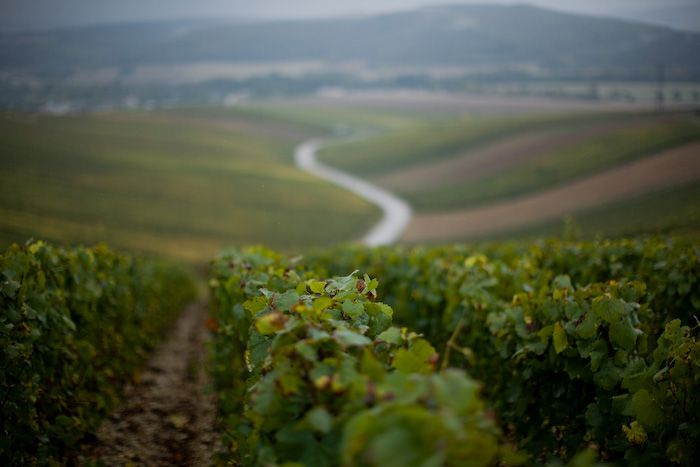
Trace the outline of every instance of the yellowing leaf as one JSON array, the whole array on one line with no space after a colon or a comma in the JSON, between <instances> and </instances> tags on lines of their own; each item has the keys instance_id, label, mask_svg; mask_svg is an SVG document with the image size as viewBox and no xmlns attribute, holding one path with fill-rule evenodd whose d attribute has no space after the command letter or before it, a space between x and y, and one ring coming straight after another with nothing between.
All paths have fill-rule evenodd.
<instances>
[{"instance_id":1,"label":"yellowing leaf","mask_svg":"<svg viewBox=\"0 0 700 467\"><path fill-rule=\"evenodd\" d=\"M283 329L289 318L283 314L278 312L273 312L265 315L256 321L255 325L256 329L260 334L267 335L272 334Z\"/></svg>"},{"instance_id":2,"label":"yellowing leaf","mask_svg":"<svg viewBox=\"0 0 700 467\"><path fill-rule=\"evenodd\" d=\"M324 281L315 281L313 280L309 282L309 289L314 293L318 294L322 294L325 288L326 284Z\"/></svg>"},{"instance_id":3,"label":"yellowing leaf","mask_svg":"<svg viewBox=\"0 0 700 467\"><path fill-rule=\"evenodd\" d=\"M396 354L392 363L392 366L402 373L430 373L434 368L438 355L433 347L425 339L414 339L411 343L410 349L399 349Z\"/></svg>"},{"instance_id":4,"label":"yellowing leaf","mask_svg":"<svg viewBox=\"0 0 700 467\"><path fill-rule=\"evenodd\" d=\"M629 427L625 426L622 427L624 433L628 441L632 444L636 445L640 445L644 444L648 440L648 436L643 426L635 420L631 423Z\"/></svg>"},{"instance_id":5,"label":"yellowing leaf","mask_svg":"<svg viewBox=\"0 0 700 467\"><path fill-rule=\"evenodd\" d=\"M568 342L565 330L558 321L554 326L552 335L555 352L558 354L565 350L568 346Z\"/></svg>"},{"instance_id":6,"label":"yellowing leaf","mask_svg":"<svg viewBox=\"0 0 700 467\"><path fill-rule=\"evenodd\" d=\"M168 417L168 422L174 427L178 429L179 429L185 426L189 421L188 417L184 415L180 414L173 414Z\"/></svg>"},{"instance_id":7,"label":"yellowing leaf","mask_svg":"<svg viewBox=\"0 0 700 467\"><path fill-rule=\"evenodd\" d=\"M331 298L327 297L319 297L313 301L313 308L315 311L320 312L324 310L332 305L333 301Z\"/></svg>"}]
</instances>

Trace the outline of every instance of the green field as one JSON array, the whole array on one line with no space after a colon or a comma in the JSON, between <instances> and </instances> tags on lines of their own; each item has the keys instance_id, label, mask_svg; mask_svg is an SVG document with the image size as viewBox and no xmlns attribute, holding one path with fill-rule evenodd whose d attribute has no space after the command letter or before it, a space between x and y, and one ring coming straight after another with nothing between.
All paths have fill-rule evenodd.
<instances>
[{"instance_id":1,"label":"green field","mask_svg":"<svg viewBox=\"0 0 700 467\"><path fill-rule=\"evenodd\" d=\"M327 133L335 131L373 134L412 129L417 125L424 125L428 123L435 125L443 125L451 116L442 112L416 110L405 111L386 109L374 109L362 107L354 107L310 105L296 105L292 103L279 103L262 101L251 105L244 105L236 108L235 113L253 121L291 123L323 131ZM230 111L218 109L207 109L206 112L211 115L230 115Z\"/></svg>"},{"instance_id":2,"label":"green field","mask_svg":"<svg viewBox=\"0 0 700 467\"><path fill-rule=\"evenodd\" d=\"M322 160L339 168L361 176L374 177L391 173L403 169L426 165L459 156L466 152L512 136L540 129L564 128L585 125L604 119L612 120L620 117L619 115L597 114L577 114L575 115L532 115L511 117L493 116L486 117L466 115L433 122L419 122L415 125L379 135L373 138L327 148L319 155Z\"/></svg>"},{"instance_id":3,"label":"green field","mask_svg":"<svg viewBox=\"0 0 700 467\"><path fill-rule=\"evenodd\" d=\"M512 136L548 129L574 130L610 121L639 120L639 125L532 159L470 183L441 184L438 189L400 192L420 211L463 207L509 197L561 182L700 137L697 116L682 114L664 124L649 124L648 115L592 114L503 117L457 116L430 112L285 105L273 102L234 108L193 108L56 117L6 113L0 116L0 247L34 237L67 244L92 244L103 241L119 248L196 261L205 259L224 246L262 243L284 251L356 240L379 218L378 210L357 197L293 168L293 148L306 138L333 135L365 134L367 139L330 148L321 156L342 168L373 178L407 167L415 167L458 156Z\"/></svg>"},{"instance_id":4,"label":"green field","mask_svg":"<svg viewBox=\"0 0 700 467\"><path fill-rule=\"evenodd\" d=\"M226 111L187 110L150 113L122 113L57 117L5 114L0 117L0 150L3 169L0 173L0 243L2 247L34 237L70 244L106 241L115 247L196 261L206 259L225 245L261 243L287 249L352 240L361 236L379 215L374 207L354 196L295 169L292 164L293 147L307 137L325 133L322 127L273 119L268 122L262 114L255 118L244 112Z\"/></svg>"},{"instance_id":5,"label":"green field","mask_svg":"<svg viewBox=\"0 0 700 467\"><path fill-rule=\"evenodd\" d=\"M550 137L559 140L556 149L546 149L522 160L514 159L494 172L476 178L467 172L463 180L434 180L429 183L414 183L408 181L394 189L420 212L466 208L521 195L563 184L629 161L647 156L700 139L700 120L695 113L679 113L658 118L651 114L613 114L609 113L547 116L491 117L485 118L463 117L447 121L424 123L390 132L369 139L328 148L321 155L326 162L365 177L381 180L382 176L398 174L404 169L429 168L432 164L470 156L470 152L478 151L519 136L554 130ZM590 130L592 134L587 140L566 142L566 138Z\"/></svg>"},{"instance_id":6,"label":"green field","mask_svg":"<svg viewBox=\"0 0 700 467\"><path fill-rule=\"evenodd\" d=\"M489 176L461 183L443 184L436 189L400 192L418 211L427 211L469 207L510 198L566 183L635 159L653 155L667 149L700 140L700 119L691 115L684 115L667 122L641 122L637 125L558 150L544 153L522 163L517 163Z\"/></svg>"},{"instance_id":7,"label":"green field","mask_svg":"<svg viewBox=\"0 0 700 467\"><path fill-rule=\"evenodd\" d=\"M560 220L509 233L503 236L489 236L488 240L503 238L533 239L548 236L564 234L582 238L632 236L654 234L665 234L698 239L700 231L700 183L696 182L672 189L655 192L630 200L622 201L575 213L564 221Z\"/></svg>"}]
</instances>

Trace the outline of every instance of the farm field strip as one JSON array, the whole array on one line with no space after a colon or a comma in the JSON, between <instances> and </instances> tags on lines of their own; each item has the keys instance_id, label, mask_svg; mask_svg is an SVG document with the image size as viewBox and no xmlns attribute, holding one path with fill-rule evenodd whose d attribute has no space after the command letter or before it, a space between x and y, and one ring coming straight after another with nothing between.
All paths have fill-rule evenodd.
<instances>
[{"instance_id":1,"label":"farm field strip","mask_svg":"<svg viewBox=\"0 0 700 467\"><path fill-rule=\"evenodd\" d=\"M418 211L434 211L481 206L572 182L576 180L634 160L654 155L671 148L700 140L700 122L694 117L688 115L683 117L644 121L553 151L540 154L522 163L513 165L493 174L455 184L446 184L432 189L403 194Z\"/></svg>"},{"instance_id":2,"label":"farm field strip","mask_svg":"<svg viewBox=\"0 0 700 467\"><path fill-rule=\"evenodd\" d=\"M546 190L530 195L480 208L455 211L420 214L415 217L402 239L407 242L432 241L473 237L512 229L562 216L569 213L618 200L629 199L648 192L686 183L700 179L700 143L694 143L668 150L656 155L626 164L561 187Z\"/></svg>"},{"instance_id":3,"label":"farm field strip","mask_svg":"<svg viewBox=\"0 0 700 467\"><path fill-rule=\"evenodd\" d=\"M501 171L522 165L544 154L557 152L568 147L574 147L587 141L646 123L655 122L666 122L671 119L666 116L660 117L655 115L640 119L622 118L618 121L606 121L564 128L546 128L515 135L469 151L450 159L434 162L428 161L423 165L406 169L402 169L375 179L378 184L392 190L403 193L413 193L467 182L492 175Z\"/></svg>"},{"instance_id":4,"label":"farm field strip","mask_svg":"<svg viewBox=\"0 0 700 467\"><path fill-rule=\"evenodd\" d=\"M593 207L572 213L564 223L561 219L551 220L500 234L492 234L482 237L475 237L476 240L496 241L500 238L517 239L535 239L544 237L561 235L563 230L566 235L573 234L576 238L591 239L602 236L607 237L630 236L659 233L697 239L700 231L700 180L644 194L630 199L620 200Z\"/></svg>"},{"instance_id":5,"label":"farm field strip","mask_svg":"<svg viewBox=\"0 0 700 467\"><path fill-rule=\"evenodd\" d=\"M504 116L465 114L433 121L425 120L414 125L383 133L375 137L326 149L319 156L322 161L353 174L377 180L398 171L416 168L459 157L467 152L482 148L507 138L525 134L533 131L576 128L592 124L627 119L636 120L645 114L595 113L570 113L564 114L545 114Z\"/></svg>"}]
</instances>

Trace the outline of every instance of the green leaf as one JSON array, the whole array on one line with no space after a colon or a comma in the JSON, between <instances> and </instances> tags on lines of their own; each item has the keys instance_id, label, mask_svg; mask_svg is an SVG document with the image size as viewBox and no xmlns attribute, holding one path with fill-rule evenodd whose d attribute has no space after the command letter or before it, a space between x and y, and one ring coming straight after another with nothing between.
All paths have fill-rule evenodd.
<instances>
[{"instance_id":1,"label":"green leaf","mask_svg":"<svg viewBox=\"0 0 700 467\"><path fill-rule=\"evenodd\" d=\"M463 416L467 416L474 410L480 406L480 402L478 398L479 384L469 379L463 371L453 369L449 369L441 373L432 376L433 385L437 402L443 406L452 408L457 413Z\"/></svg>"},{"instance_id":2,"label":"green leaf","mask_svg":"<svg viewBox=\"0 0 700 467\"><path fill-rule=\"evenodd\" d=\"M641 332L633 327L629 318L628 317L624 317L612 323L609 330L609 336L612 343L616 344L626 350L632 350L635 346L637 337Z\"/></svg>"},{"instance_id":3,"label":"green leaf","mask_svg":"<svg viewBox=\"0 0 700 467\"><path fill-rule=\"evenodd\" d=\"M664 338L669 340L674 343L677 343L682 337L682 332L681 321L678 319L674 319L666 324L666 326L663 335Z\"/></svg>"},{"instance_id":4,"label":"green leaf","mask_svg":"<svg viewBox=\"0 0 700 467\"><path fill-rule=\"evenodd\" d=\"M434 348L424 339L419 338L411 341L409 349L399 349L393 359L392 366L402 373L429 373L433 371L435 362L435 358L437 354Z\"/></svg>"},{"instance_id":5,"label":"green leaf","mask_svg":"<svg viewBox=\"0 0 700 467\"><path fill-rule=\"evenodd\" d=\"M568 346L568 341L567 336L565 331L559 322L555 322L553 330L553 341L555 352L558 354L565 350Z\"/></svg>"},{"instance_id":6,"label":"green leaf","mask_svg":"<svg viewBox=\"0 0 700 467\"><path fill-rule=\"evenodd\" d=\"M391 307L382 303L369 303L369 302L364 305L365 312L370 316L369 327L369 336L375 336L389 328L391 326L392 322L393 311Z\"/></svg>"},{"instance_id":7,"label":"green leaf","mask_svg":"<svg viewBox=\"0 0 700 467\"><path fill-rule=\"evenodd\" d=\"M594 374L594 382L606 390L612 390L622 378L622 371L611 363L613 362L606 361L603 365L601 369Z\"/></svg>"},{"instance_id":8,"label":"green leaf","mask_svg":"<svg viewBox=\"0 0 700 467\"><path fill-rule=\"evenodd\" d=\"M267 307L267 299L263 296L258 296L248 300L243 303L243 308L250 313L251 316L255 316L262 310Z\"/></svg>"},{"instance_id":9,"label":"green leaf","mask_svg":"<svg viewBox=\"0 0 700 467\"><path fill-rule=\"evenodd\" d=\"M611 399L611 405L612 413L619 415L629 416L633 416L633 413L631 409L631 405L630 400L631 398L629 394L620 394L622 395L613 396Z\"/></svg>"},{"instance_id":10,"label":"green leaf","mask_svg":"<svg viewBox=\"0 0 700 467\"><path fill-rule=\"evenodd\" d=\"M553 281L553 286L558 289L573 289L570 277L567 275L558 275Z\"/></svg>"},{"instance_id":11,"label":"green leaf","mask_svg":"<svg viewBox=\"0 0 700 467\"><path fill-rule=\"evenodd\" d=\"M597 332L597 321L595 317L592 313L588 313L582 322L577 325L575 329L576 336L582 339L589 339L595 336Z\"/></svg>"},{"instance_id":12,"label":"green leaf","mask_svg":"<svg viewBox=\"0 0 700 467\"><path fill-rule=\"evenodd\" d=\"M318 432L325 433L329 432L331 430L333 422L333 418L327 410L327 409L321 406L315 407L307 413L305 419L314 430Z\"/></svg>"},{"instance_id":13,"label":"green leaf","mask_svg":"<svg viewBox=\"0 0 700 467\"><path fill-rule=\"evenodd\" d=\"M637 419L647 428L653 428L659 425L663 421L664 415L662 409L658 403L650 394L646 389L642 389L634 394L631 402L632 410Z\"/></svg>"},{"instance_id":14,"label":"green leaf","mask_svg":"<svg viewBox=\"0 0 700 467\"><path fill-rule=\"evenodd\" d=\"M3 294L9 298L13 298L20 287L20 283L14 280L6 280L0 282L0 290Z\"/></svg>"},{"instance_id":15,"label":"green leaf","mask_svg":"<svg viewBox=\"0 0 700 467\"><path fill-rule=\"evenodd\" d=\"M537 334L543 341L547 342L549 337L552 336L553 330L553 325L548 325L543 327L539 330Z\"/></svg>"},{"instance_id":16,"label":"green leaf","mask_svg":"<svg viewBox=\"0 0 700 467\"><path fill-rule=\"evenodd\" d=\"M363 291L374 294L376 294L376 288L378 287L379 283L377 279L376 278L372 279L366 274L364 275L365 287Z\"/></svg>"},{"instance_id":17,"label":"green leaf","mask_svg":"<svg viewBox=\"0 0 700 467\"><path fill-rule=\"evenodd\" d=\"M326 281L318 281L312 280L310 281L309 282L309 289L314 293L319 294L323 294L326 285Z\"/></svg>"},{"instance_id":18,"label":"green leaf","mask_svg":"<svg viewBox=\"0 0 700 467\"><path fill-rule=\"evenodd\" d=\"M368 376L375 381L381 381L384 376L386 371L383 365L377 359L370 348L365 348L361 361L360 367L360 371L364 374Z\"/></svg>"},{"instance_id":19,"label":"green leaf","mask_svg":"<svg viewBox=\"0 0 700 467\"><path fill-rule=\"evenodd\" d=\"M248 350L244 356L249 367L250 371L258 371L263 365L265 360L268 355L268 351L270 347L272 339L256 332L252 332L250 336L248 344Z\"/></svg>"},{"instance_id":20,"label":"green leaf","mask_svg":"<svg viewBox=\"0 0 700 467\"><path fill-rule=\"evenodd\" d=\"M373 342L367 337L352 331L343 329L335 331L333 335L342 345L347 346L365 346L369 345Z\"/></svg>"},{"instance_id":21,"label":"green leaf","mask_svg":"<svg viewBox=\"0 0 700 467\"><path fill-rule=\"evenodd\" d=\"M586 425L598 428L603 426L604 422L604 419L598 407L595 403L590 403L587 407L585 414Z\"/></svg>"},{"instance_id":22,"label":"green leaf","mask_svg":"<svg viewBox=\"0 0 700 467\"><path fill-rule=\"evenodd\" d=\"M290 290L278 295L275 300L276 308L284 311L288 311L294 305L299 302L299 294L294 290Z\"/></svg>"},{"instance_id":23,"label":"green leaf","mask_svg":"<svg viewBox=\"0 0 700 467\"><path fill-rule=\"evenodd\" d=\"M404 341L401 335L401 330L396 327L391 327L378 335L376 339L390 344L399 345Z\"/></svg>"},{"instance_id":24,"label":"green leaf","mask_svg":"<svg viewBox=\"0 0 700 467\"><path fill-rule=\"evenodd\" d=\"M600 297L593 301L592 310L595 315L601 319L609 323L612 323L620 319L625 313L625 308L624 304L621 300L608 297Z\"/></svg>"},{"instance_id":25,"label":"green leaf","mask_svg":"<svg viewBox=\"0 0 700 467\"><path fill-rule=\"evenodd\" d=\"M580 355L584 358L590 358L591 362L591 371L597 372L603 360L607 358L608 354L608 343L602 339L596 339L589 341L577 341L577 347Z\"/></svg>"},{"instance_id":26,"label":"green leaf","mask_svg":"<svg viewBox=\"0 0 700 467\"><path fill-rule=\"evenodd\" d=\"M320 297L313 300L313 309L318 312L320 312L326 309L332 305L333 304L333 300L331 298L327 297Z\"/></svg>"},{"instance_id":27,"label":"green leaf","mask_svg":"<svg viewBox=\"0 0 700 467\"><path fill-rule=\"evenodd\" d=\"M358 318L360 316L364 313L364 305L360 302L353 302L347 299L342 306L342 311L352 319Z\"/></svg>"}]
</instances>

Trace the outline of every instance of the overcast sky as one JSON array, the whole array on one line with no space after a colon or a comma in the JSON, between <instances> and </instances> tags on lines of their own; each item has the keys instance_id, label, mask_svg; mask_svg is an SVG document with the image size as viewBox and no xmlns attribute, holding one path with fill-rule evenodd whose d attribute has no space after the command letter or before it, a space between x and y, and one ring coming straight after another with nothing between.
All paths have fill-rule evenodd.
<instances>
[{"instance_id":1,"label":"overcast sky","mask_svg":"<svg viewBox=\"0 0 700 467\"><path fill-rule=\"evenodd\" d=\"M689 0L529 0L525 1L491 0L354 0L348 1L326 0L0 0L0 28L6 30L110 22L163 19L208 18L296 18L334 16L370 13L412 8L418 6L451 3L529 3L560 10L599 15L638 19L688 27L699 23L700 2Z\"/></svg>"}]
</instances>

